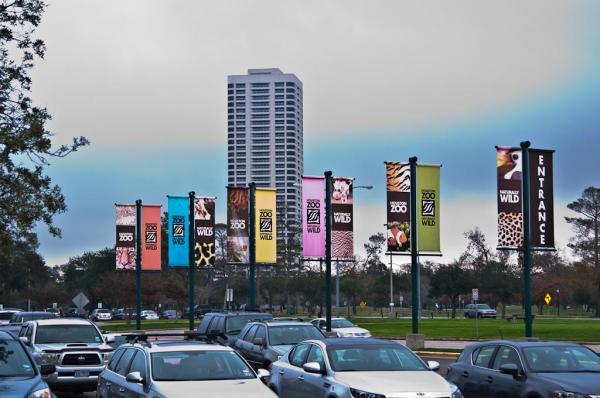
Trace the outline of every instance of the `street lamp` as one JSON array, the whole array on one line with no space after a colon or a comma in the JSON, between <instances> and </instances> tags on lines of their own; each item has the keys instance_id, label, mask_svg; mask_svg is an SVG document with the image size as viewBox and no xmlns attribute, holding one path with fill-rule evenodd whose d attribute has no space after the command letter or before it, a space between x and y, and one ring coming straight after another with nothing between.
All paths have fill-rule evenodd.
<instances>
[{"instance_id":1,"label":"street lamp","mask_svg":"<svg viewBox=\"0 0 600 398\"><path fill-rule=\"evenodd\" d=\"M339 260L336 260L336 316L339 316L340 298L340 281L339 264ZM352 185L352 190L357 189L361 189L372 190L374 186L370 185L360 185L356 186Z\"/></svg>"},{"instance_id":2,"label":"street lamp","mask_svg":"<svg viewBox=\"0 0 600 398\"><path fill-rule=\"evenodd\" d=\"M556 289L557 299L557 317L560 317L560 290L558 289Z\"/></svg>"}]
</instances>

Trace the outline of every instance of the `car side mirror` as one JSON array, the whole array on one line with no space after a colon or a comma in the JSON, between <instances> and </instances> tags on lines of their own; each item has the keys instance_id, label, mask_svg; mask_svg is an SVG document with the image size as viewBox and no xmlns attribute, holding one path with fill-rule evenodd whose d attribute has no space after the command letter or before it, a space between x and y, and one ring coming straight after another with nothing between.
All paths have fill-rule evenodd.
<instances>
[{"instance_id":1,"label":"car side mirror","mask_svg":"<svg viewBox=\"0 0 600 398\"><path fill-rule=\"evenodd\" d=\"M257 375L259 379L263 380L269 378L271 374L268 370L262 368L257 370Z\"/></svg>"},{"instance_id":2,"label":"car side mirror","mask_svg":"<svg viewBox=\"0 0 600 398\"><path fill-rule=\"evenodd\" d=\"M105 335L105 340L107 344L110 344L115 342L115 337L111 335Z\"/></svg>"},{"instance_id":3,"label":"car side mirror","mask_svg":"<svg viewBox=\"0 0 600 398\"><path fill-rule=\"evenodd\" d=\"M303 365L303 370L307 372L307 373L320 374L325 374L325 369L320 366L322 365L317 362L308 362Z\"/></svg>"},{"instance_id":4,"label":"car side mirror","mask_svg":"<svg viewBox=\"0 0 600 398\"><path fill-rule=\"evenodd\" d=\"M434 371L438 371L440 368L440 363L436 361L427 361L427 364L430 370Z\"/></svg>"},{"instance_id":5,"label":"car side mirror","mask_svg":"<svg viewBox=\"0 0 600 398\"><path fill-rule=\"evenodd\" d=\"M517 365L512 363L508 363L508 364L501 365L499 369L501 373L511 375L515 378L519 376L519 369Z\"/></svg>"},{"instance_id":6,"label":"car side mirror","mask_svg":"<svg viewBox=\"0 0 600 398\"><path fill-rule=\"evenodd\" d=\"M144 381L142 377L141 376L140 372L132 372L126 375L126 381L130 383L143 384Z\"/></svg>"},{"instance_id":7,"label":"car side mirror","mask_svg":"<svg viewBox=\"0 0 600 398\"><path fill-rule=\"evenodd\" d=\"M261 347L264 346L265 343L264 338L260 337L258 337L253 339L253 344Z\"/></svg>"},{"instance_id":8,"label":"car side mirror","mask_svg":"<svg viewBox=\"0 0 600 398\"><path fill-rule=\"evenodd\" d=\"M45 364L40 366L40 372L42 376L48 376L56 372L56 366L52 364Z\"/></svg>"},{"instance_id":9,"label":"car side mirror","mask_svg":"<svg viewBox=\"0 0 600 398\"><path fill-rule=\"evenodd\" d=\"M28 346L32 345L31 344L31 343L28 337L22 336L23 337L19 337L19 338L23 343L24 344Z\"/></svg>"}]
</instances>

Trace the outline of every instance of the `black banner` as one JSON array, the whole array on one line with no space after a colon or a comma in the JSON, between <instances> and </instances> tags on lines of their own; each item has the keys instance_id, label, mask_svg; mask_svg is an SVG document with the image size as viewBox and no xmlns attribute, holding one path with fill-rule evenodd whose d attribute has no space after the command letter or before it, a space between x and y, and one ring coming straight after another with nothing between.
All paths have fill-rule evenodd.
<instances>
[{"instance_id":1,"label":"black banner","mask_svg":"<svg viewBox=\"0 0 600 398\"><path fill-rule=\"evenodd\" d=\"M347 178L336 177L333 179L332 202L332 258L347 259L354 257L353 246L353 209L352 178Z\"/></svg>"},{"instance_id":2,"label":"black banner","mask_svg":"<svg viewBox=\"0 0 600 398\"><path fill-rule=\"evenodd\" d=\"M235 187L228 187L227 212L227 250L228 262L233 263L249 263L249 189L244 187L237 188Z\"/></svg>"},{"instance_id":3,"label":"black banner","mask_svg":"<svg viewBox=\"0 0 600 398\"><path fill-rule=\"evenodd\" d=\"M554 219L553 196L553 150L530 149L529 154L530 195L531 239L531 246L535 248L554 248Z\"/></svg>"}]
</instances>

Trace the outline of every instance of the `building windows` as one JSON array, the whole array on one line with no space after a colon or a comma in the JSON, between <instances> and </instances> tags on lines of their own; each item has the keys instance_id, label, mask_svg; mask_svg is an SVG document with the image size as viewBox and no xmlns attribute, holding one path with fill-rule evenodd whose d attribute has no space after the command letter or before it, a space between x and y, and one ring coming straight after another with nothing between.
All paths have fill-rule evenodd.
<instances>
[{"instance_id":1,"label":"building windows","mask_svg":"<svg viewBox=\"0 0 600 398\"><path fill-rule=\"evenodd\" d=\"M238 132L245 132L245 126L242 127L238 126L237 129Z\"/></svg>"},{"instance_id":2,"label":"building windows","mask_svg":"<svg viewBox=\"0 0 600 398\"><path fill-rule=\"evenodd\" d=\"M284 86L284 82L275 82L275 87L282 87Z\"/></svg>"},{"instance_id":3,"label":"building windows","mask_svg":"<svg viewBox=\"0 0 600 398\"><path fill-rule=\"evenodd\" d=\"M236 111L237 114L245 114L245 108L237 108Z\"/></svg>"},{"instance_id":4,"label":"building windows","mask_svg":"<svg viewBox=\"0 0 600 398\"><path fill-rule=\"evenodd\" d=\"M284 89L282 88L277 88L276 90L275 88L275 93L284 93Z\"/></svg>"},{"instance_id":5,"label":"building windows","mask_svg":"<svg viewBox=\"0 0 600 398\"><path fill-rule=\"evenodd\" d=\"M269 131L270 128L268 127L252 127L252 130L253 132L258 131ZM255 136L255 134L252 135Z\"/></svg>"},{"instance_id":6,"label":"building windows","mask_svg":"<svg viewBox=\"0 0 600 398\"><path fill-rule=\"evenodd\" d=\"M282 131L284 130L284 126L275 126L275 131Z\"/></svg>"},{"instance_id":7,"label":"building windows","mask_svg":"<svg viewBox=\"0 0 600 398\"><path fill-rule=\"evenodd\" d=\"M268 169L269 167L269 165L267 164L253 164L252 167L252 169Z\"/></svg>"},{"instance_id":8,"label":"building windows","mask_svg":"<svg viewBox=\"0 0 600 398\"><path fill-rule=\"evenodd\" d=\"M269 112L269 108L267 107L265 108L252 108L252 112L257 113L267 113Z\"/></svg>"},{"instance_id":9,"label":"building windows","mask_svg":"<svg viewBox=\"0 0 600 398\"><path fill-rule=\"evenodd\" d=\"M285 158L281 157L279 157L275 159L277 163L281 163L285 161Z\"/></svg>"},{"instance_id":10,"label":"building windows","mask_svg":"<svg viewBox=\"0 0 600 398\"><path fill-rule=\"evenodd\" d=\"M236 101L245 101L246 97L244 96L236 96Z\"/></svg>"},{"instance_id":11,"label":"building windows","mask_svg":"<svg viewBox=\"0 0 600 398\"><path fill-rule=\"evenodd\" d=\"M286 93L290 93L294 94L295 92L294 88L286 88Z\"/></svg>"},{"instance_id":12,"label":"building windows","mask_svg":"<svg viewBox=\"0 0 600 398\"><path fill-rule=\"evenodd\" d=\"M280 100L285 99L285 96L283 95L275 95L275 99L278 100L278 99Z\"/></svg>"},{"instance_id":13,"label":"building windows","mask_svg":"<svg viewBox=\"0 0 600 398\"><path fill-rule=\"evenodd\" d=\"M286 101L286 105L290 105L294 106L295 104L295 102L293 101Z\"/></svg>"},{"instance_id":14,"label":"building windows","mask_svg":"<svg viewBox=\"0 0 600 398\"><path fill-rule=\"evenodd\" d=\"M269 150L270 148L270 146L268 145L252 145L252 150L260 150L264 151L265 150ZM269 152L265 153L268 154L268 153Z\"/></svg>"},{"instance_id":15,"label":"building windows","mask_svg":"<svg viewBox=\"0 0 600 398\"><path fill-rule=\"evenodd\" d=\"M275 117L278 118L283 118L284 116L284 114L275 114Z\"/></svg>"},{"instance_id":16,"label":"building windows","mask_svg":"<svg viewBox=\"0 0 600 398\"><path fill-rule=\"evenodd\" d=\"M253 120L252 123L253 126L260 125L269 125L270 123L270 121L268 120Z\"/></svg>"},{"instance_id":17,"label":"building windows","mask_svg":"<svg viewBox=\"0 0 600 398\"><path fill-rule=\"evenodd\" d=\"M285 177L281 176L276 176L276 181L285 181Z\"/></svg>"},{"instance_id":18,"label":"building windows","mask_svg":"<svg viewBox=\"0 0 600 398\"><path fill-rule=\"evenodd\" d=\"M237 90L236 91L236 95L241 95L245 94L245 90L243 89L239 89Z\"/></svg>"},{"instance_id":19,"label":"building windows","mask_svg":"<svg viewBox=\"0 0 600 398\"><path fill-rule=\"evenodd\" d=\"M277 156L283 156L285 155L284 151L276 151L275 154Z\"/></svg>"},{"instance_id":20,"label":"building windows","mask_svg":"<svg viewBox=\"0 0 600 398\"><path fill-rule=\"evenodd\" d=\"M275 101L275 106L282 106L284 105L284 101Z\"/></svg>"},{"instance_id":21,"label":"building windows","mask_svg":"<svg viewBox=\"0 0 600 398\"><path fill-rule=\"evenodd\" d=\"M236 120L236 125L245 125L245 120Z\"/></svg>"},{"instance_id":22,"label":"building windows","mask_svg":"<svg viewBox=\"0 0 600 398\"><path fill-rule=\"evenodd\" d=\"M268 139L255 139L254 141L253 139L253 144L269 144L270 142L270 140ZM254 138L257 135L253 135Z\"/></svg>"},{"instance_id":23,"label":"building windows","mask_svg":"<svg viewBox=\"0 0 600 398\"><path fill-rule=\"evenodd\" d=\"M285 145L277 145L276 144L275 149L284 149L285 147Z\"/></svg>"},{"instance_id":24,"label":"building windows","mask_svg":"<svg viewBox=\"0 0 600 398\"><path fill-rule=\"evenodd\" d=\"M289 86L294 87L295 83L294 85L294 82L286 82L286 86L291 87Z\"/></svg>"},{"instance_id":25,"label":"building windows","mask_svg":"<svg viewBox=\"0 0 600 398\"><path fill-rule=\"evenodd\" d=\"M252 114L252 119L267 119L271 116L268 113L266 114Z\"/></svg>"},{"instance_id":26,"label":"building windows","mask_svg":"<svg viewBox=\"0 0 600 398\"><path fill-rule=\"evenodd\" d=\"M276 139L275 142L278 143L284 143L285 141L285 139Z\"/></svg>"},{"instance_id":27,"label":"building windows","mask_svg":"<svg viewBox=\"0 0 600 398\"><path fill-rule=\"evenodd\" d=\"M252 106L258 106L256 107L265 106L269 106L269 102L252 102Z\"/></svg>"},{"instance_id":28,"label":"building windows","mask_svg":"<svg viewBox=\"0 0 600 398\"><path fill-rule=\"evenodd\" d=\"M262 82L260 83L252 83L251 86L254 87L269 87L270 83L268 82Z\"/></svg>"},{"instance_id":29,"label":"building windows","mask_svg":"<svg viewBox=\"0 0 600 398\"><path fill-rule=\"evenodd\" d=\"M275 120L275 124L278 125L282 125L284 124L284 120Z\"/></svg>"},{"instance_id":30,"label":"building windows","mask_svg":"<svg viewBox=\"0 0 600 398\"><path fill-rule=\"evenodd\" d=\"M276 170L276 175L284 175L285 173L285 171L283 170Z\"/></svg>"},{"instance_id":31,"label":"building windows","mask_svg":"<svg viewBox=\"0 0 600 398\"><path fill-rule=\"evenodd\" d=\"M240 88L241 86L241 88L245 87L245 83L236 83L236 88Z\"/></svg>"},{"instance_id":32,"label":"building windows","mask_svg":"<svg viewBox=\"0 0 600 398\"><path fill-rule=\"evenodd\" d=\"M269 99L269 95L252 95L252 100L267 100Z\"/></svg>"},{"instance_id":33,"label":"building windows","mask_svg":"<svg viewBox=\"0 0 600 398\"><path fill-rule=\"evenodd\" d=\"M256 182L268 182L270 181L270 177L253 177L253 180Z\"/></svg>"},{"instance_id":34,"label":"building windows","mask_svg":"<svg viewBox=\"0 0 600 398\"><path fill-rule=\"evenodd\" d=\"M268 94L270 90L270 89L266 88L268 89L252 89L252 94Z\"/></svg>"},{"instance_id":35,"label":"building windows","mask_svg":"<svg viewBox=\"0 0 600 398\"><path fill-rule=\"evenodd\" d=\"M246 119L245 115L246 116L245 114L238 114L237 116L236 114L236 119L239 120L244 120Z\"/></svg>"},{"instance_id":36,"label":"building windows","mask_svg":"<svg viewBox=\"0 0 600 398\"><path fill-rule=\"evenodd\" d=\"M253 133L252 136L254 138L269 138L270 136L270 134L268 133ZM258 140L254 141L258 143ZM268 141L267 139L266 141Z\"/></svg>"}]
</instances>

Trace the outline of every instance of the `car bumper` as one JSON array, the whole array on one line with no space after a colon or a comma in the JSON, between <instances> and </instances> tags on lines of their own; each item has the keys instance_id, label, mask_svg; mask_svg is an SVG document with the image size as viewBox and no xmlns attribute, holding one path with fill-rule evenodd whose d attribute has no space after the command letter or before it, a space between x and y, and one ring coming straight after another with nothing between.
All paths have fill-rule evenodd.
<instances>
[{"instance_id":1,"label":"car bumper","mask_svg":"<svg viewBox=\"0 0 600 398\"><path fill-rule=\"evenodd\" d=\"M104 370L105 366L87 366L77 367L57 366L55 373L44 378L44 379L53 390L68 391L95 391L97 384L99 375ZM88 372L86 376L76 377L75 374L76 371L81 371Z\"/></svg>"}]
</instances>

